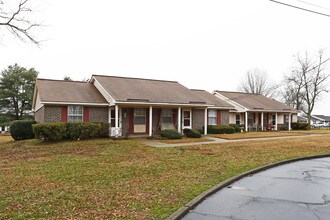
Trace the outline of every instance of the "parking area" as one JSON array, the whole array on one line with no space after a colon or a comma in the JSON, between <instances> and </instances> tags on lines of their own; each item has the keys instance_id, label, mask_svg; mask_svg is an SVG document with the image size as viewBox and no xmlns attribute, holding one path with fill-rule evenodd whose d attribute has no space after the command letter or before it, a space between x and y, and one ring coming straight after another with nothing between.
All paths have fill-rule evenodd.
<instances>
[{"instance_id":1,"label":"parking area","mask_svg":"<svg viewBox=\"0 0 330 220\"><path fill-rule=\"evenodd\" d=\"M317 220L324 219L329 219L330 213L330 157L296 162L273 168L242 179L219 191L206 199L181 219L187 220L208 219L239 219L241 220L254 219L313 219Z\"/></svg>"}]
</instances>

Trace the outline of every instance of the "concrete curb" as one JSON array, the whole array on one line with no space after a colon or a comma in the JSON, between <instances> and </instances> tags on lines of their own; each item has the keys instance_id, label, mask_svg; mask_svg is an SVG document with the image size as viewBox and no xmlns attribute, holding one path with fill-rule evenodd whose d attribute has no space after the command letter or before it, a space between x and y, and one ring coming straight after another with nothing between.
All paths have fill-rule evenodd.
<instances>
[{"instance_id":1,"label":"concrete curb","mask_svg":"<svg viewBox=\"0 0 330 220\"><path fill-rule=\"evenodd\" d=\"M323 154L321 155L317 155L305 157L296 158L277 162L257 168L254 169L243 173L226 180L215 186L207 190L198 196L193 199L188 203L179 209L168 217L167 220L178 220L185 216L188 212L194 208L208 197L218 191L222 189L243 178L268 169L282 165L294 162L305 160L322 158L326 157L330 157L330 154Z\"/></svg>"}]
</instances>

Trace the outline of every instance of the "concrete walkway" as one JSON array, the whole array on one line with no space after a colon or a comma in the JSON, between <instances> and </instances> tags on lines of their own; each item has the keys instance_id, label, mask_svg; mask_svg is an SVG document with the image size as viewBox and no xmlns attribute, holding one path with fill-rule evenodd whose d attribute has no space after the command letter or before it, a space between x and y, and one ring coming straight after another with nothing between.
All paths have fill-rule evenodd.
<instances>
[{"instance_id":1,"label":"concrete walkway","mask_svg":"<svg viewBox=\"0 0 330 220\"><path fill-rule=\"evenodd\" d=\"M154 147L161 147L159 148L168 147L175 147L186 146L203 145L208 144L229 143L234 142L255 141L273 140L280 139L290 139L306 137L307 137L330 136L330 134L310 134L310 135L290 136L275 137L255 138L244 139L230 140L218 138L216 138L208 136L203 136L203 138L205 138L209 140L210 141L202 142L183 143L177 144L167 144L156 140L144 138L140 138L139 141L143 144Z\"/></svg>"},{"instance_id":2,"label":"concrete walkway","mask_svg":"<svg viewBox=\"0 0 330 220\"><path fill-rule=\"evenodd\" d=\"M295 162L272 168L244 178L237 181L208 197L181 219L186 220L197 220L201 219L210 220L220 219L237 220L248 220L252 219L261 220L268 219L266 220L288 219L311 220L330 219L330 157L325 158L313 159Z\"/></svg>"}]
</instances>

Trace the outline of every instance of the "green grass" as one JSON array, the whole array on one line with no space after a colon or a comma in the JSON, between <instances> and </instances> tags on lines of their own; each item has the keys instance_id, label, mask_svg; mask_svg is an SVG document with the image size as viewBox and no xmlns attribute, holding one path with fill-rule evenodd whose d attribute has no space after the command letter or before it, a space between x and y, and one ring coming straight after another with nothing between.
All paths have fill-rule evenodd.
<instances>
[{"instance_id":1,"label":"green grass","mask_svg":"<svg viewBox=\"0 0 330 220\"><path fill-rule=\"evenodd\" d=\"M4 143L0 144L0 219L20 219L37 218L46 219L82 218L91 219L95 218L108 219L164 219L190 200L209 188L230 177L251 169L280 160L303 156L330 153L330 136L322 137L304 137L300 139L234 143L201 145L188 147L168 148L152 148L143 145L134 140L115 141L104 139L87 141L48 143L39 142L35 140Z\"/></svg>"}]
</instances>

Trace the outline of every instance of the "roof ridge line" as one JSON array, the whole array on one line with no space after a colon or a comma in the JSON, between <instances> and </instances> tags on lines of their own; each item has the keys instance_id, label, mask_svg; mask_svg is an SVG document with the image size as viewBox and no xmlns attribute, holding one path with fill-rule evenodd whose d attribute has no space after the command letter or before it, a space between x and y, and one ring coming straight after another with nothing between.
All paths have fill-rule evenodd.
<instances>
[{"instance_id":1,"label":"roof ridge line","mask_svg":"<svg viewBox=\"0 0 330 220\"><path fill-rule=\"evenodd\" d=\"M89 83L86 81L82 81L68 80L64 80L52 79L38 78L35 80L40 80L53 81L64 82L68 82L83 83Z\"/></svg>"},{"instance_id":2,"label":"roof ridge line","mask_svg":"<svg viewBox=\"0 0 330 220\"><path fill-rule=\"evenodd\" d=\"M92 77L94 76L107 77L119 78L128 79L144 80L153 81L167 82L178 83L178 81L165 80L151 79L142 78L134 77L129 77L119 76L115 76L103 75L93 74Z\"/></svg>"}]
</instances>

